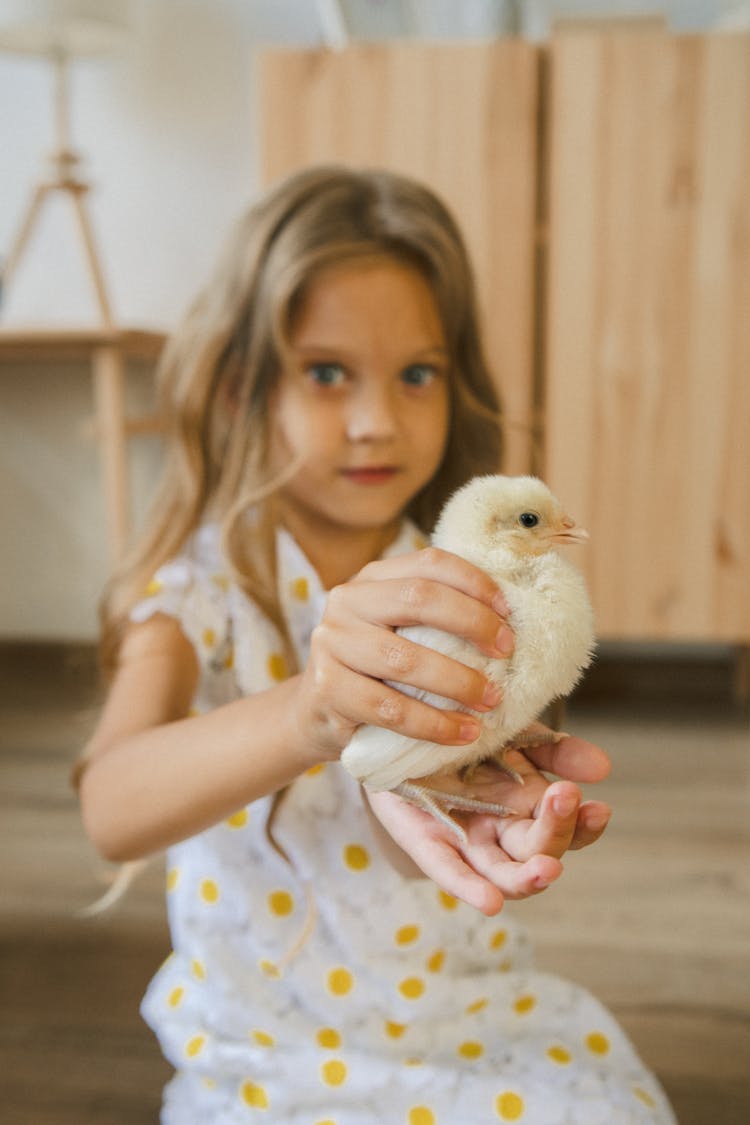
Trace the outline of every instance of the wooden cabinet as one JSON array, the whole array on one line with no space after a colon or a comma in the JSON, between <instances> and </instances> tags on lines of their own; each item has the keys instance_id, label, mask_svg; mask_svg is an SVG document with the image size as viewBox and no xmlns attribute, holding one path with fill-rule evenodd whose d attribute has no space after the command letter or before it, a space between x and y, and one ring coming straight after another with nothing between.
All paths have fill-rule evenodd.
<instances>
[{"instance_id":1,"label":"wooden cabinet","mask_svg":"<svg viewBox=\"0 0 750 1125\"><path fill-rule=\"evenodd\" d=\"M602 636L750 642L750 91L750 36L570 35L554 42L550 90L549 241L547 280L544 473L593 535L585 558Z\"/></svg>"},{"instance_id":2,"label":"wooden cabinet","mask_svg":"<svg viewBox=\"0 0 750 1125\"><path fill-rule=\"evenodd\" d=\"M529 462L534 414L534 248L537 171L538 55L531 45L508 41L467 45L414 45L407 43L354 47L341 52L273 50L259 55L263 179L270 182L308 163L331 162L386 167L424 180L436 190L458 216L476 271L488 352L502 389L508 420L508 465L523 472Z\"/></svg>"},{"instance_id":3,"label":"wooden cabinet","mask_svg":"<svg viewBox=\"0 0 750 1125\"><path fill-rule=\"evenodd\" d=\"M328 51L269 51L260 56L262 163L267 182L305 164L330 160L391 167L425 179L448 201L460 220L476 265L488 350L505 400L510 442L506 471L540 470L593 537L581 558L591 583L601 635L605 638L750 642L750 191L750 35L676 37L661 33L585 31L562 34L543 47L516 41L453 45L396 44Z\"/></svg>"}]
</instances>

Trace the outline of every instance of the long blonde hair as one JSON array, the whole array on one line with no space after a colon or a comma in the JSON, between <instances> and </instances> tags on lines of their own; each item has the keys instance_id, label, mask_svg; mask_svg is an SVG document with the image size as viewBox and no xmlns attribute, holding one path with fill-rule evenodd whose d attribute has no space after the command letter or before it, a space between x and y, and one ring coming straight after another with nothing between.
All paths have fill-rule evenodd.
<instances>
[{"instance_id":1,"label":"long blonde hair","mask_svg":"<svg viewBox=\"0 0 750 1125\"><path fill-rule=\"evenodd\" d=\"M325 166L306 169L281 182L245 214L232 233L215 271L163 352L158 377L165 441L165 462L161 482L145 531L106 590L101 606L103 663L112 668L130 609L141 596L155 570L181 548L192 532L208 515L222 525L228 559L241 583L285 635L275 588L272 497L280 482L269 471L269 395L285 357L295 314L314 275L329 265L372 255L393 259L417 269L431 286L446 335L451 367L450 429L442 464L428 485L412 500L407 514L428 534L447 495L473 475L499 469L501 443L498 398L482 351L472 271L460 233L449 211L427 187L388 171ZM247 517L254 508L253 534L248 534Z\"/></svg>"}]
</instances>

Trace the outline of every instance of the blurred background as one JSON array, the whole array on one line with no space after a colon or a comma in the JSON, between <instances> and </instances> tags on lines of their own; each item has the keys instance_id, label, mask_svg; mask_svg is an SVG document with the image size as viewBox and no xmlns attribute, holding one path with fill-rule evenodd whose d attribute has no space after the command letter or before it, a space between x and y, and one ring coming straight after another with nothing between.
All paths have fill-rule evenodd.
<instances>
[{"instance_id":1,"label":"blurred background","mask_svg":"<svg viewBox=\"0 0 750 1125\"><path fill-rule=\"evenodd\" d=\"M74 915L101 890L99 867L82 835L67 773L102 697L95 658L97 601L107 573L142 520L159 470L160 442L152 393L160 347L209 271L232 222L269 182L304 164L327 160L393 167L427 180L456 211L475 263L488 349L507 412L507 471L539 471L593 537L579 559L592 589L601 640L600 659L570 704L565 726L608 747L616 767L601 793L615 805L614 823L597 849L569 859L562 884L523 908L545 968L579 979L612 1006L666 1086L683 1125L729 1125L750 1120L750 936L748 819L750 658L750 17L747 3L700 0L656 4L485 0L0 0L0 735L0 847L8 861L0 878L0 1080L6 1121L26 1125L154 1122L166 1069L137 1012L139 996L167 949L158 860L115 912L91 922Z\"/></svg>"}]
</instances>

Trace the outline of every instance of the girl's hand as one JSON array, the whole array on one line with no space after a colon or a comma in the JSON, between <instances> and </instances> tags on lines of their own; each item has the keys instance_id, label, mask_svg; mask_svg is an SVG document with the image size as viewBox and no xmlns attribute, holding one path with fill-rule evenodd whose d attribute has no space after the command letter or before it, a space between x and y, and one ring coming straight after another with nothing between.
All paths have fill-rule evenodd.
<instances>
[{"instance_id":1,"label":"girl's hand","mask_svg":"<svg viewBox=\"0 0 750 1125\"><path fill-rule=\"evenodd\" d=\"M495 766L482 766L466 789L475 796L516 809L515 817L499 818L484 814L453 813L467 834L465 843L447 826L390 792L366 794L375 815L397 845L430 878L444 890L491 916L501 911L505 899L522 899L541 892L559 877L563 870L560 858L566 850L584 847L596 841L602 834L612 812L608 805L597 801L581 802L582 795L575 781L594 782L608 776L609 761L601 749L583 740L567 737L558 743L543 744L522 754L513 750L508 759L523 776L525 784L521 787ZM463 784L456 776L446 775L445 788L453 792ZM550 783L538 770L551 770L567 780Z\"/></svg>"},{"instance_id":2,"label":"girl's hand","mask_svg":"<svg viewBox=\"0 0 750 1125\"><path fill-rule=\"evenodd\" d=\"M467 744L480 733L476 719L460 711L436 709L383 683L389 679L438 693L475 710L487 711L499 701L496 692L483 674L459 662L409 640L394 631L399 627L422 624L464 637L489 656L508 655L513 649L513 636L505 620L507 608L502 592L489 576L460 557L431 547L417 552L371 563L350 581L331 590L322 619L312 635L309 661L300 677L295 719L300 733L317 759L336 759L360 724L371 723L409 736L448 745Z\"/></svg>"}]
</instances>

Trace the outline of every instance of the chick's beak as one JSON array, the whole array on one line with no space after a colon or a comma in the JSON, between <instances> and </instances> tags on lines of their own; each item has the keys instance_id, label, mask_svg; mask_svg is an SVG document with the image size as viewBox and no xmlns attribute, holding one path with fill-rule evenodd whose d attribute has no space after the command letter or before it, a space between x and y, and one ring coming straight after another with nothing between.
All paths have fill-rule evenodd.
<instances>
[{"instance_id":1,"label":"chick's beak","mask_svg":"<svg viewBox=\"0 0 750 1125\"><path fill-rule=\"evenodd\" d=\"M563 544L570 544L580 542L586 542L589 538L589 533L584 529L576 525L574 520L567 516L564 516L561 521L561 525L551 533L550 538L552 541Z\"/></svg>"}]
</instances>

